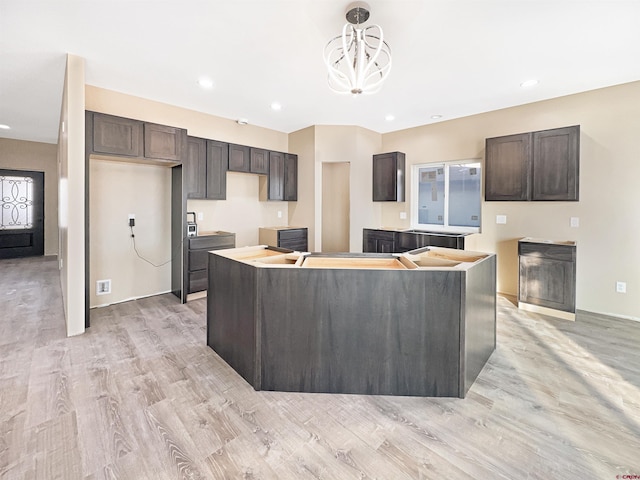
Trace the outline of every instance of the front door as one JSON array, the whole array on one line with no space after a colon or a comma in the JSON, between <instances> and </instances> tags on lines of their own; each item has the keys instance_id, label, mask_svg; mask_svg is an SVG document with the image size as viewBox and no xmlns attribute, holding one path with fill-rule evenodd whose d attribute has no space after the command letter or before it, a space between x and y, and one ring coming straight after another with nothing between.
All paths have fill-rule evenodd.
<instances>
[{"instance_id":1,"label":"front door","mask_svg":"<svg viewBox=\"0 0 640 480\"><path fill-rule=\"evenodd\" d=\"M30 256L39 256L44 254L44 173L42 172L0 169L0 258L12 258Z\"/></svg>"}]
</instances>

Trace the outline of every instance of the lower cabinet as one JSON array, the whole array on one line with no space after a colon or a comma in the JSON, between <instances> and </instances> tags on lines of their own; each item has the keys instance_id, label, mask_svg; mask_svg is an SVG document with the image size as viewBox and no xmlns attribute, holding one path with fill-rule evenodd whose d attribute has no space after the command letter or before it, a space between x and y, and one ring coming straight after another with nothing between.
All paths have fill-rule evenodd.
<instances>
[{"instance_id":1,"label":"lower cabinet","mask_svg":"<svg viewBox=\"0 0 640 480\"><path fill-rule=\"evenodd\" d=\"M544 310L540 312L554 315L553 310L575 314L576 252L576 242L555 242L526 238L519 241L518 245L519 261L519 285L518 300L520 309L533 310L527 306L542 307L551 311Z\"/></svg>"},{"instance_id":2,"label":"lower cabinet","mask_svg":"<svg viewBox=\"0 0 640 480\"><path fill-rule=\"evenodd\" d=\"M396 246L396 238L398 232L372 229L363 229L363 253L394 253L397 251Z\"/></svg>"},{"instance_id":3,"label":"lower cabinet","mask_svg":"<svg viewBox=\"0 0 640 480\"><path fill-rule=\"evenodd\" d=\"M268 227L259 229L259 243L265 245L293 250L301 252L308 252L308 229L305 227Z\"/></svg>"},{"instance_id":4,"label":"lower cabinet","mask_svg":"<svg viewBox=\"0 0 640 480\"><path fill-rule=\"evenodd\" d=\"M401 253L429 246L433 246L457 249L465 249L465 234L419 231L415 230L401 231L370 229L363 229L363 253Z\"/></svg>"},{"instance_id":5,"label":"lower cabinet","mask_svg":"<svg viewBox=\"0 0 640 480\"><path fill-rule=\"evenodd\" d=\"M231 248L235 248L235 234L228 232L216 232L216 234L193 237L187 238L186 265L187 269L186 282L186 290L188 294L206 290L208 282L208 269L207 271L208 260L207 253L211 250L215 250Z\"/></svg>"}]
</instances>

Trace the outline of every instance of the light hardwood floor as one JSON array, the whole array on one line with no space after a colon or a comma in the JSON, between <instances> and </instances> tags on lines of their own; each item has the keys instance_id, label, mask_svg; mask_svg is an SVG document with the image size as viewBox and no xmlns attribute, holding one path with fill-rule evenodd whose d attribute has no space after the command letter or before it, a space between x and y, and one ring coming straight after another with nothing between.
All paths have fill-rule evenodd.
<instances>
[{"instance_id":1,"label":"light hardwood floor","mask_svg":"<svg viewBox=\"0 0 640 480\"><path fill-rule=\"evenodd\" d=\"M57 264L42 259L0 260L0 478L5 479L421 479L617 479L616 475L640 474L640 323L581 314L575 323L519 311L506 298L499 298L498 346L465 399L439 399L400 397L255 392L205 344L206 299L181 304L170 294L92 310L92 327L83 335L66 339Z\"/></svg>"}]
</instances>

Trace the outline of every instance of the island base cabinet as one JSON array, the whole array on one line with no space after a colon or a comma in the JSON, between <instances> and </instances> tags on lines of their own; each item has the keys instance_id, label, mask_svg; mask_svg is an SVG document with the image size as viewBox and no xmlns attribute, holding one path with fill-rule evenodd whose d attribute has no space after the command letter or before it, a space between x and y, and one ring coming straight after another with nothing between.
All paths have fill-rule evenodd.
<instances>
[{"instance_id":1,"label":"island base cabinet","mask_svg":"<svg viewBox=\"0 0 640 480\"><path fill-rule=\"evenodd\" d=\"M496 308L495 255L488 255L470 270L390 270L259 267L230 258L224 253L210 252L209 257L209 288L207 300L207 344L257 390L417 396L464 397L496 347Z\"/></svg>"}]
</instances>

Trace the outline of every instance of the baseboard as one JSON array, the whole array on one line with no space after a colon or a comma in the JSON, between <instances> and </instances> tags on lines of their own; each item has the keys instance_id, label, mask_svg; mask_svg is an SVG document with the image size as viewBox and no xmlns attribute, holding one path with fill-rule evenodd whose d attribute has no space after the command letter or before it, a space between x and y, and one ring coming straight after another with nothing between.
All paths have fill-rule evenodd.
<instances>
[{"instance_id":1,"label":"baseboard","mask_svg":"<svg viewBox=\"0 0 640 480\"><path fill-rule=\"evenodd\" d=\"M165 294L170 293L174 293L170 290L165 291L136 297L132 297L125 299L109 303L96 305L90 307L90 309L101 308L109 306L142 299Z\"/></svg>"}]
</instances>

